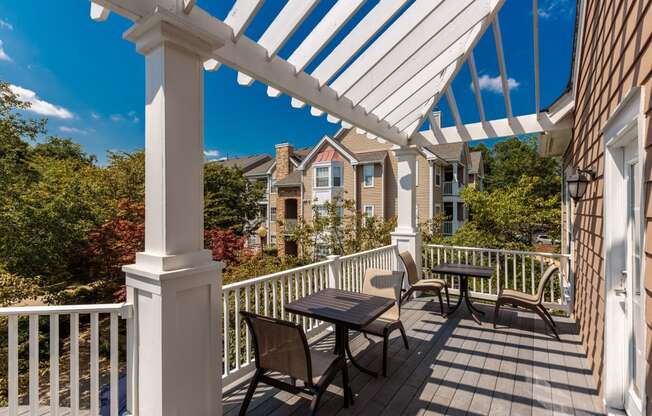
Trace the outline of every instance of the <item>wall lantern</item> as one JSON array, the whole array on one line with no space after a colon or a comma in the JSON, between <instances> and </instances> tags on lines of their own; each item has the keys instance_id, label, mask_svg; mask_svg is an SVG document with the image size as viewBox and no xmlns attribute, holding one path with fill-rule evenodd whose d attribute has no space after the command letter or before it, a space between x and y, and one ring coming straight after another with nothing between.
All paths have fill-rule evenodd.
<instances>
[{"instance_id":1,"label":"wall lantern","mask_svg":"<svg viewBox=\"0 0 652 416\"><path fill-rule=\"evenodd\" d=\"M575 174L569 175L566 180L568 188L569 196L576 202L581 199L582 199L588 187L588 184L595 179L596 175L594 170L590 168L588 169L581 169L577 168Z\"/></svg>"}]
</instances>

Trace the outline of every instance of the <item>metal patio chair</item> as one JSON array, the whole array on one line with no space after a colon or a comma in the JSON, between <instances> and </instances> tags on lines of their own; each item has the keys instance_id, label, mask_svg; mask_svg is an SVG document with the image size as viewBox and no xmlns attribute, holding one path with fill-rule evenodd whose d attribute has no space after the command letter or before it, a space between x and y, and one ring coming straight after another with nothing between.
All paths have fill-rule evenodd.
<instances>
[{"instance_id":1,"label":"metal patio chair","mask_svg":"<svg viewBox=\"0 0 652 416\"><path fill-rule=\"evenodd\" d=\"M345 408L351 399L348 383L347 367L344 355L338 355L330 352L318 351L309 348L305 333L299 325L288 321L257 315L249 312L240 311L252 335L254 347L256 370L248 389L239 413L244 416L259 382L261 382L293 394L311 396L310 414L315 415L322 396L336 375L338 371L342 372ZM277 378L270 375L276 372L291 378L291 384ZM297 386L296 380L301 380L304 386Z\"/></svg>"},{"instance_id":2,"label":"metal patio chair","mask_svg":"<svg viewBox=\"0 0 652 416\"><path fill-rule=\"evenodd\" d=\"M547 310L543 305L543 301L544 289L551 276L560 268L556 265L551 265L544 273L539 283L537 291L534 295L510 289L500 289L496 303L494 317L494 329L496 326L500 308L504 304L510 304L516 307L521 307L532 311L538 314L541 318L552 331L557 339L560 339L556 328L556 324Z\"/></svg>"},{"instance_id":3,"label":"metal patio chair","mask_svg":"<svg viewBox=\"0 0 652 416\"><path fill-rule=\"evenodd\" d=\"M406 251L399 253L399 255L404 265L410 287L403 296L401 302L404 302L415 290L432 292L438 296L442 316L444 313L442 295L441 296L442 288L445 293L447 304L447 308L450 308L450 301L448 289L448 283L443 279L419 279L417 267L415 262L410 252Z\"/></svg>"}]
</instances>

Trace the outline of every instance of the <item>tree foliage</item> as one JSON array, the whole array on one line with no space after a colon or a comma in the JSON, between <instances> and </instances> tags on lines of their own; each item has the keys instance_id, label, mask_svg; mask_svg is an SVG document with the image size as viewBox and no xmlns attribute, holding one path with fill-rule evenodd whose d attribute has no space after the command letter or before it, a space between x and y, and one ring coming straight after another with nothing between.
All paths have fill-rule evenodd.
<instances>
[{"instance_id":1,"label":"tree foliage","mask_svg":"<svg viewBox=\"0 0 652 416\"><path fill-rule=\"evenodd\" d=\"M219 163L209 163L205 165L204 178L204 198L205 228L210 229L234 229L237 233L242 234L255 231L261 223L257 221L260 210L259 202L264 197L264 190L261 185L249 181L238 168L225 166Z\"/></svg>"}]
</instances>

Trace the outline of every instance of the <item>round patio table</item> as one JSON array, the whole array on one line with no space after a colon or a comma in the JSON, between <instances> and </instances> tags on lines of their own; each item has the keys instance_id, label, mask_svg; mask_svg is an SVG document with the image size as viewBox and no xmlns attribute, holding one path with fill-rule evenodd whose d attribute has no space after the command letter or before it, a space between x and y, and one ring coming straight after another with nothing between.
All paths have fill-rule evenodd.
<instances>
[{"instance_id":1,"label":"round patio table","mask_svg":"<svg viewBox=\"0 0 652 416\"><path fill-rule=\"evenodd\" d=\"M460 278L460 283L459 294L457 302L453 307L448 310L445 316L448 317L458 309L461 304L463 299L473 319L479 324L482 323L477 315L484 315L484 312L478 309L473 305L469 296L468 287L468 278L480 278L487 279L491 278L494 270L490 267L476 266L461 264L442 263L433 267L431 271L436 274L441 274L457 276Z\"/></svg>"}]
</instances>

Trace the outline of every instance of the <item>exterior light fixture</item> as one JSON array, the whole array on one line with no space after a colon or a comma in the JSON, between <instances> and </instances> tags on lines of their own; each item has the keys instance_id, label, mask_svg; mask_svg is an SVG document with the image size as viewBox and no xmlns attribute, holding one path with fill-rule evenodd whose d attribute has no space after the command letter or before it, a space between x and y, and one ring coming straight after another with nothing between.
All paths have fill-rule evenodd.
<instances>
[{"instance_id":1,"label":"exterior light fixture","mask_svg":"<svg viewBox=\"0 0 652 416\"><path fill-rule=\"evenodd\" d=\"M596 175L594 170L590 168L588 169L581 169L577 168L575 174L569 175L566 180L568 188L569 196L576 202L581 199L582 199L588 187L588 184L595 179Z\"/></svg>"}]
</instances>

